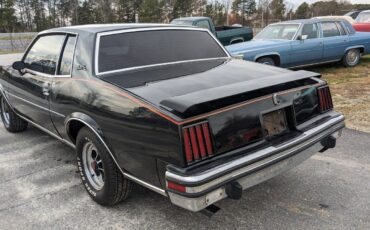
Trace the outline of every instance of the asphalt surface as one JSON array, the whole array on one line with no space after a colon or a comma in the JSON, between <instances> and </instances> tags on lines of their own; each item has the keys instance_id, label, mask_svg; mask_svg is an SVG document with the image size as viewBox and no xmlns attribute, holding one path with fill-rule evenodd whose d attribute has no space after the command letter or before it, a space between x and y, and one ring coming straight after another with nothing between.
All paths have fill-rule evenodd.
<instances>
[{"instance_id":1,"label":"asphalt surface","mask_svg":"<svg viewBox=\"0 0 370 230\"><path fill-rule=\"evenodd\" d=\"M237 201L226 199L216 204L222 209L210 218L200 213L192 213L172 205L168 199L137 185L127 201L113 207L102 207L91 200L80 183L80 179L76 171L74 150L33 127L22 133L16 134L7 133L1 123L0 128L0 229L121 229L272 229L370 229L370 135L346 129L336 149L317 154L296 168L266 182L244 191L242 199Z\"/></svg>"}]
</instances>

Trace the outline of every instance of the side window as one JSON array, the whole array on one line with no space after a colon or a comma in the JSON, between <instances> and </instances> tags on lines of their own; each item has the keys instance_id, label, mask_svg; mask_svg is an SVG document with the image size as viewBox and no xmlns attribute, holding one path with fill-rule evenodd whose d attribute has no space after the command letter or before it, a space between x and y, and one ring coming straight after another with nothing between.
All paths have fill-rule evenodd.
<instances>
[{"instance_id":1,"label":"side window","mask_svg":"<svg viewBox=\"0 0 370 230\"><path fill-rule=\"evenodd\" d=\"M72 64L74 51L76 39L76 36L69 35L67 39L61 58L59 72L58 70L58 75L67 75L71 74Z\"/></svg>"},{"instance_id":2,"label":"side window","mask_svg":"<svg viewBox=\"0 0 370 230\"><path fill-rule=\"evenodd\" d=\"M323 36L326 37L331 37L340 36L340 32L335 22L323 22L322 24Z\"/></svg>"},{"instance_id":3,"label":"side window","mask_svg":"<svg viewBox=\"0 0 370 230\"><path fill-rule=\"evenodd\" d=\"M26 55L23 61L29 69L48 74L54 75L56 71L57 64L60 53L61 48L65 39L65 35L45 35L47 36L42 36L38 38Z\"/></svg>"},{"instance_id":4,"label":"side window","mask_svg":"<svg viewBox=\"0 0 370 230\"><path fill-rule=\"evenodd\" d=\"M196 24L197 27L204 28L210 30L210 26L208 21L206 20L200 20L202 21L198 21Z\"/></svg>"},{"instance_id":5,"label":"side window","mask_svg":"<svg viewBox=\"0 0 370 230\"><path fill-rule=\"evenodd\" d=\"M337 22L336 23L336 24L340 31L340 33L343 37L343 35L347 35L347 33L346 33L344 28L343 27L341 23Z\"/></svg>"},{"instance_id":6,"label":"side window","mask_svg":"<svg viewBox=\"0 0 370 230\"><path fill-rule=\"evenodd\" d=\"M302 29L301 35L307 37L307 39L314 39L319 37L319 32L317 24L305 24Z\"/></svg>"}]
</instances>

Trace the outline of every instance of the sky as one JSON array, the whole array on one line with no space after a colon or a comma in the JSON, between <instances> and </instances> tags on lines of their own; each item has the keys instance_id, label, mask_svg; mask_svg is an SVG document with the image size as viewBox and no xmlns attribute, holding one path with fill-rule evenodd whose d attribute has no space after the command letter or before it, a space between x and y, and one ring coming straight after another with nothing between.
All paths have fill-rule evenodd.
<instances>
[{"instance_id":1,"label":"sky","mask_svg":"<svg viewBox=\"0 0 370 230\"><path fill-rule=\"evenodd\" d=\"M306 2L310 4L316 2L320 0L285 0L289 3L295 8L299 6L301 3ZM370 4L370 0L350 0L348 1L354 3L352 4L357 4L361 3L366 4Z\"/></svg>"}]
</instances>

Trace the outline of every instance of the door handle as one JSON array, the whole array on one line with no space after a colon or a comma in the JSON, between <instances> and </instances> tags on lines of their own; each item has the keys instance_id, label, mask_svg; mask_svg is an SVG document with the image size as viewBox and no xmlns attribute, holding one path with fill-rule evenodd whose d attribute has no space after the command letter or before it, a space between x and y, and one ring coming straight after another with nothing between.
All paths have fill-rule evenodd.
<instances>
[{"instance_id":1,"label":"door handle","mask_svg":"<svg viewBox=\"0 0 370 230\"><path fill-rule=\"evenodd\" d=\"M49 85L50 87L49 83L45 83L47 84L43 85L42 90L42 94L46 96L49 96L50 94L50 89Z\"/></svg>"},{"instance_id":2,"label":"door handle","mask_svg":"<svg viewBox=\"0 0 370 230\"><path fill-rule=\"evenodd\" d=\"M42 89L42 94L46 96L49 96L50 93L49 89L45 88Z\"/></svg>"}]
</instances>

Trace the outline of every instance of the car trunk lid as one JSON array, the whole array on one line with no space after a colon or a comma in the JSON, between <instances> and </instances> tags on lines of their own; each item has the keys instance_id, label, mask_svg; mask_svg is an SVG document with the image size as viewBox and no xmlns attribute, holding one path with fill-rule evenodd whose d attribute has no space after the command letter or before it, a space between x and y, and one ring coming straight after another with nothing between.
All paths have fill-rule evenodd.
<instances>
[{"instance_id":1,"label":"car trunk lid","mask_svg":"<svg viewBox=\"0 0 370 230\"><path fill-rule=\"evenodd\" d=\"M148 102L171 112L181 118L188 118L194 116L232 104L257 96L256 91L261 95L293 87L299 86L303 84L302 80L319 76L318 74L306 71L293 71L254 63L240 60L228 59L201 61L153 67L124 72L111 75L103 76L102 79L127 90Z\"/></svg>"}]
</instances>

